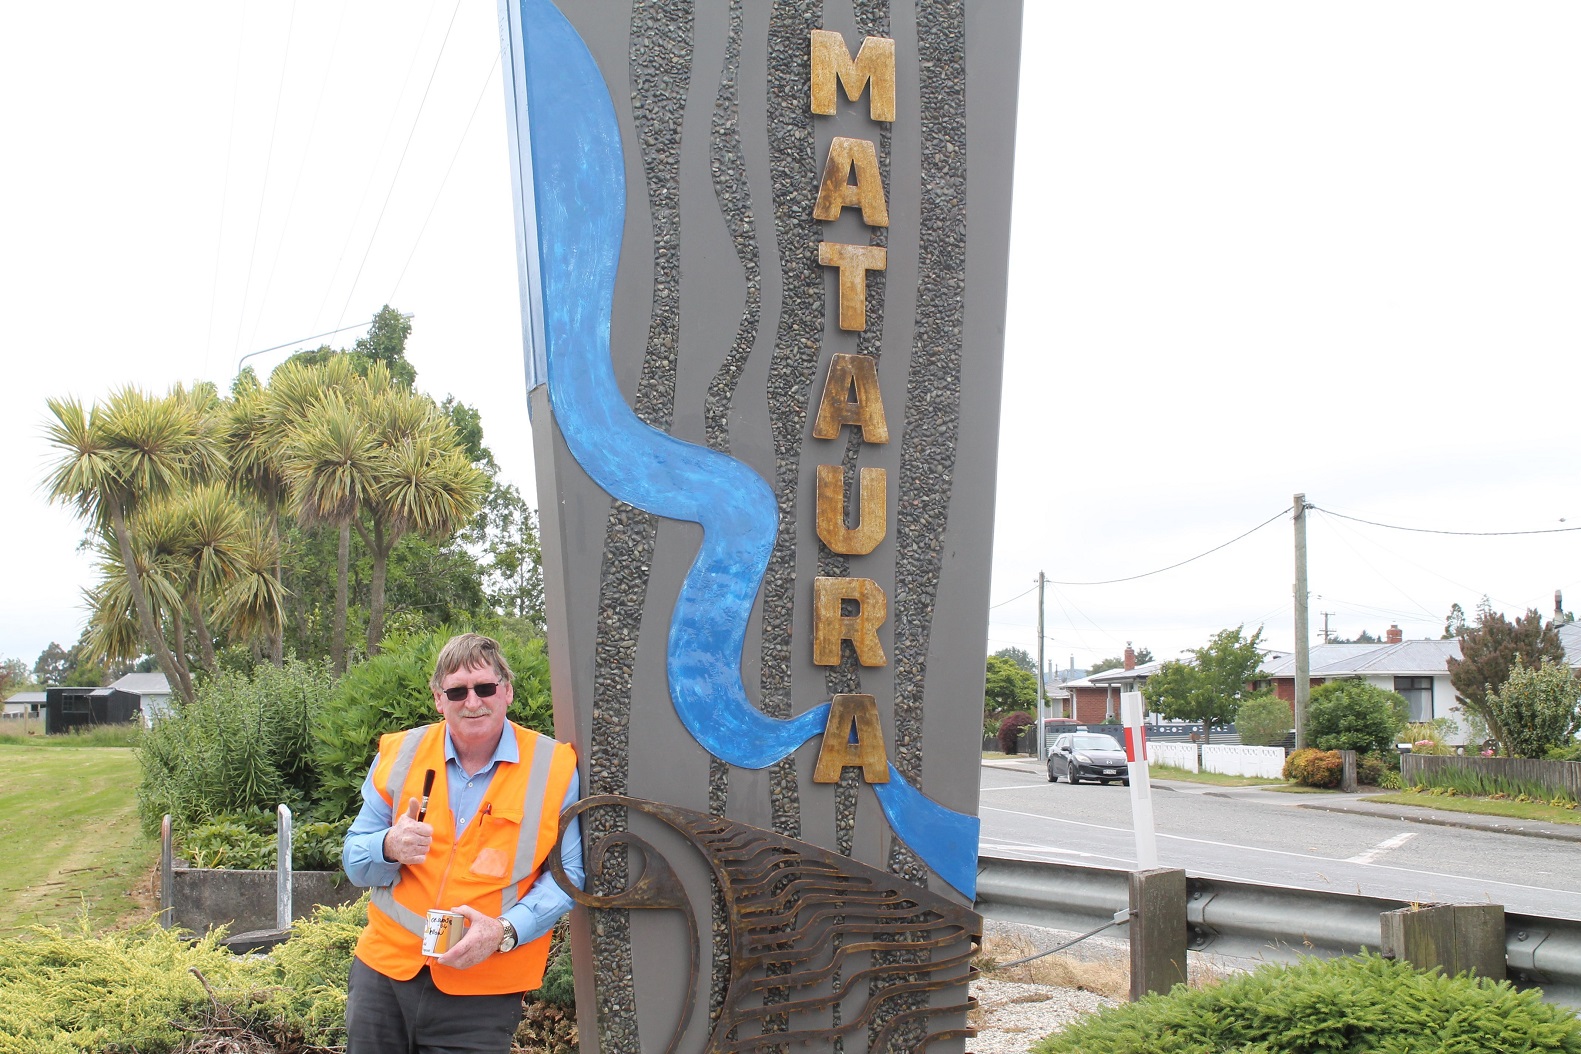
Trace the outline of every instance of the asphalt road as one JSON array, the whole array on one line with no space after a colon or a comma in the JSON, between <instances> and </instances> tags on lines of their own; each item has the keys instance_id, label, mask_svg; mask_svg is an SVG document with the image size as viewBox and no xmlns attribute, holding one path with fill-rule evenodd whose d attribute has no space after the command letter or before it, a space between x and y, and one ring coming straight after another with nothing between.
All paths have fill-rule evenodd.
<instances>
[{"instance_id":1,"label":"asphalt road","mask_svg":"<svg viewBox=\"0 0 1581 1054\"><path fill-rule=\"evenodd\" d=\"M1229 789L1179 782L1155 782L1151 790L1161 866L1186 868L1189 874L1403 900L1501 903L1511 912L1581 919L1581 843L1526 835L1415 823L1387 815L1363 815L1325 811L1314 806L1345 804L1346 797L1300 795L1257 789ZM985 855L1131 869L1135 866L1130 789L1120 785L1050 783L1028 763L1024 768L982 768L980 851Z\"/></svg>"}]
</instances>

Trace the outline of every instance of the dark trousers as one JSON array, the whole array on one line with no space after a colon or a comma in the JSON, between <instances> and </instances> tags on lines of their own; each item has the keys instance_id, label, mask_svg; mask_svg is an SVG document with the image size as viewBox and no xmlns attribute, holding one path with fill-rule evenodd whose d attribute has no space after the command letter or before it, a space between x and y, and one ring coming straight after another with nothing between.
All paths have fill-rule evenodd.
<instances>
[{"instance_id":1,"label":"dark trousers","mask_svg":"<svg viewBox=\"0 0 1581 1054\"><path fill-rule=\"evenodd\" d=\"M449 1054L453 1052L485 1052L507 1054L522 1014L523 994L457 996L437 990L426 965L409 981L392 980L353 957L350 970L348 999L346 1008L347 1054Z\"/></svg>"}]
</instances>

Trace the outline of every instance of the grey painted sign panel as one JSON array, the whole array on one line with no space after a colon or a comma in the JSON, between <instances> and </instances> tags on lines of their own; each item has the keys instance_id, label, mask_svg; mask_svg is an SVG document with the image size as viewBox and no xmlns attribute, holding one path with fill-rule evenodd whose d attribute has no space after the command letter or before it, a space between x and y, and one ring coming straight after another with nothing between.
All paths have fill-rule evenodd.
<instances>
[{"instance_id":1,"label":"grey painted sign panel","mask_svg":"<svg viewBox=\"0 0 1581 1054\"><path fill-rule=\"evenodd\" d=\"M970 881L928 865L930 824L914 825L911 845L895 826L899 785L946 813L976 816L1021 3L1017 1L822 4L793 0L583 0L559 8L605 84L624 184L606 350L623 405L657 431L739 461L765 483L773 520L740 647L739 686L752 707L780 723L805 717L840 694L872 696L895 783L864 782L863 768L845 767L837 784L814 782L822 734L751 764L686 723L675 638L706 530L685 519L641 510L600 483L645 450L620 451L614 467L590 470L571 411L551 398L556 368L530 369L551 660L559 737L577 745L587 794L619 794L719 815L839 853L969 905ZM684 933L672 913L596 911L578 934L579 1009L585 1039L607 1051L662 1049L686 992ZM549 273L568 244L546 212L550 125L580 118L533 80L531 32L546 0L504 0L502 30L512 65L522 252ZM871 87L856 103L837 91L835 113L812 114L810 41L815 30L834 31L853 56L867 36L894 40L895 120L875 122ZM816 529L819 466L839 466L854 525L858 471L887 473L883 536L870 553L834 553ZM887 615L875 626L884 661L864 664L851 640L840 644L838 665L814 663L813 640L855 606L814 617L815 580L869 580L882 592ZM724 978L718 929L710 941L708 870L661 826L639 819L630 822L665 848L703 923L699 1009L679 1049L702 1049ZM867 427L843 426L832 440L811 434L837 354L874 362L888 443L869 442ZM838 139L872 143L888 225L869 224L861 207L815 220L821 176ZM819 265L821 244L884 247L884 269L868 271L865 328L841 329L840 268ZM528 331L554 344L554 272L541 277L524 264ZM634 878L641 854L616 853L599 879L611 891ZM595 811L583 816L591 840L628 821ZM935 992L935 1007L959 1000L960 991Z\"/></svg>"}]
</instances>

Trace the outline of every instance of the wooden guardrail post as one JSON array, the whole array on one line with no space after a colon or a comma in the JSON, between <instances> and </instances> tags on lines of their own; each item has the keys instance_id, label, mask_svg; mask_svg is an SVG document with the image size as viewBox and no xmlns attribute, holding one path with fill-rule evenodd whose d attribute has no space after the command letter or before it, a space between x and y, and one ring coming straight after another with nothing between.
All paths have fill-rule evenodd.
<instances>
[{"instance_id":1,"label":"wooden guardrail post","mask_svg":"<svg viewBox=\"0 0 1581 1054\"><path fill-rule=\"evenodd\" d=\"M1421 969L1437 967L1450 976L1469 971L1481 977L1504 981L1506 974L1505 925L1503 905L1424 905L1385 912L1380 915L1382 952L1386 957L1407 961Z\"/></svg>"},{"instance_id":2,"label":"wooden guardrail post","mask_svg":"<svg viewBox=\"0 0 1581 1054\"><path fill-rule=\"evenodd\" d=\"M1130 962L1130 997L1134 1000L1151 993L1167 993L1175 984L1187 981L1187 960L1186 875L1183 869L1160 868L1131 872L1129 882L1129 902L1132 915L1129 928Z\"/></svg>"}]
</instances>

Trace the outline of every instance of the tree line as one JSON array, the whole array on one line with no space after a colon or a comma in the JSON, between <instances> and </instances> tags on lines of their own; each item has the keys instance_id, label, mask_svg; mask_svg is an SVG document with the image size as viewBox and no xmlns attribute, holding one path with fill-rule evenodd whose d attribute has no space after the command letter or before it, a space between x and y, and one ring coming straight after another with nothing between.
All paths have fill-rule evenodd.
<instances>
[{"instance_id":1,"label":"tree line","mask_svg":"<svg viewBox=\"0 0 1581 1054\"><path fill-rule=\"evenodd\" d=\"M1571 620L1566 614L1547 621L1534 609L1513 620L1495 611L1485 597L1470 622L1456 603L1446 621L1444 639L1459 638L1461 655L1447 660L1447 671L1466 726L1460 734L1514 757L1537 758L1577 753L1576 735L1581 729L1581 690L1562 646L1558 626ZM1242 626L1216 632L1204 646L1188 650L1186 659L1166 662L1141 686L1150 710L1169 718L1202 722L1206 729L1233 721L1242 726L1243 741L1278 743L1294 725L1291 705L1266 686L1258 690L1264 653L1261 628L1247 634ZM1308 730L1358 749L1388 751L1408 720L1408 705L1399 694L1356 681L1340 681L1315 689ZM985 731L1036 703L1035 667L1022 649L1006 648L988 657L985 691ZM1117 660L1098 664L1095 670L1120 666Z\"/></svg>"},{"instance_id":2,"label":"tree line","mask_svg":"<svg viewBox=\"0 0 1581 1054\"><path fill-rule=\"evenodd\" d=\"M32 671L41 684L68 658L73 672L96 666L107 673L139 661L162 670L181 699L192 702L195 679L231 665L327 657L337 674L357 655L377 656L386 634L486 615L521 620L542 632L542 591L535 517L515 487L501 483L475 410L448 397L441 402L416 388L416 371L404 355L411 322L388 305L349 351L324 347L292 357L263 381L247 368L223 395L211 384L175 385L162 395L127 385L92 406L70 397L49 399L46 436L54 454L43 483L51 501L73 508L86 525L84 544L95 556L96 581L85 592L90 614L83 636L69 652L53 643Z\"/></svg>"}]
</instances>

